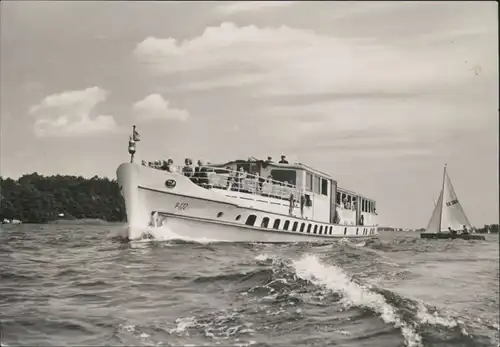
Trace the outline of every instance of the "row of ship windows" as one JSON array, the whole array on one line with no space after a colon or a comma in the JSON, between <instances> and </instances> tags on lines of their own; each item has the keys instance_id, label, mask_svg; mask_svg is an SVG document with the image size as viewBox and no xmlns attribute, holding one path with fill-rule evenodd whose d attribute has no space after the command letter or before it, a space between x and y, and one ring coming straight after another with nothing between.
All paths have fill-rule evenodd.
<instances>
[{"instance_id":1,"label":"row of ship windows","mask_svg":"<svg viewBox=\"0 0 500 347\"><path fill-rule=\"evenodd\" d=\"M322 235L332 235L333 226L325 226L321 225L302 222L299 230L299 222L297 221L293 222L292 228L290 229L290 221L286 219L281 229L287 231L289 230L310 233ZM244 225L250 226L254 226L257 218L256 215L249 215ZM270 217L264 217L261 222L260 227L263 228L268 228L270 223ZM279 218L274 220L272 228L278 230L280 229L281 220ZM363 228L362 235L369 235L374 234L374 229ZM237 221L241 220L241 215L237 215L235 219ZM217 215L218 218L222 217L223 213L219 212ZM344 235L348 234L347 233L347 227L344 228ZM359 228L356 229L356 235L360 234L359 233Z\"/></svg>"}]
</instances>

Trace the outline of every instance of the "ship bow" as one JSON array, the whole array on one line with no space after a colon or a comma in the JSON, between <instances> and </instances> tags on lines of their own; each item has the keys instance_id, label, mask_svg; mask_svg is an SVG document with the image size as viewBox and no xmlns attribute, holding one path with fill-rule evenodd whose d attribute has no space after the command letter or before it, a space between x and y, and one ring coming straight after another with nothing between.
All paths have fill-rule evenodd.
<instances>
[{"instance_id":1,"label":"ship bow","mask_svg":"<svg viewBox=\"0 0 500 347\"><path fill-rule=\"evenodd\" d=\"M128 239L139 239L148 226L149 221L147 212L145 209L145 204L142 200L139 188L139 168L137 165L129 163L122 163L117 170L117 179L125 205L127 222L127 235Z\"/></svg>"}]
</instances>

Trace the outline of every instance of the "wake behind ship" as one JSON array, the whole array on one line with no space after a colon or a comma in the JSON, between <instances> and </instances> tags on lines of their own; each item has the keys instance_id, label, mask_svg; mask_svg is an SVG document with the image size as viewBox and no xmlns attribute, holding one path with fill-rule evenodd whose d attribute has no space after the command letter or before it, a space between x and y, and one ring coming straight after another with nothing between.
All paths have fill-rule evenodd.
<instances>
[{"instance_id":1,"label":"wake behind ship","mask_svg":"<svg viewBox=\"0 0 500 347\"><path fill-rule=\"evenodd\" d=\"M139 136L134 127L129 143L130 163L122 163L117 170L117 178L125 203L128 228L127 238L131 240L144 238L150 228L166 227L181 237L192 238L201 238L225 242L286 242L315 241L322 242L344 238L378 238L378 228L375 201L352 191L340 188L330 175L300 163L275 162L255 159L237 160L218 164L200 165L194 168L186 160L187 166L175 169L168 165L164 170L133 162Z\"/></svg>"}]
</instances>

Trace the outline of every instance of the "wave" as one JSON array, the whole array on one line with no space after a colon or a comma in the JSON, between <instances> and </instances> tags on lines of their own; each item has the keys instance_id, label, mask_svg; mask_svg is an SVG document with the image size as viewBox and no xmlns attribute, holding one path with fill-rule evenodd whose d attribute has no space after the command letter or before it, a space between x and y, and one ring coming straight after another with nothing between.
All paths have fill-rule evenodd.
<instances>
[{"instance_id":1,"label":"wave","mask_svg":"<svg viewBox=\"0 0 500 347\"><path fill-rule=\"evenodd\" d=\"M223 310L198 316L179 317L173 322L169 332L173 334L189 335L201 330L205 336L209 336L213 339L227 339L231 337L242 339L248 330L269 330L269 324L291 324L295 321L302 321L302 327L309 325L327 324L328 329L333 329L345 339L356 340L370 338L389 333L386 329L371 332L365 331L359 336L353 335L348 331L356 321L378 317L395 331L399 331L406 347L421 347L425 345L433 345L432 341L437 341L440 337L433 336L433 329L447 329L450 336L464 340L471 339L463 321L416 300L406 298L388 290L365 284L349 275L337 265L324 263L317 255L305 254L297 259L284 259L274 255L260 254L253 259L259 267L246 273L235 271L231 273L196 277L192 282L202 285L213 282L219 285L225 283L237 291L237 297L241 302L238 310ZM306 314L304 310L317 310L312 317ZM300 343L314 344L312 340L304 341ZM245 326L243 322L251 322L254 315L254 322ZM296 339L289 342L297 343Z\"/></svg>"}]
</instances>

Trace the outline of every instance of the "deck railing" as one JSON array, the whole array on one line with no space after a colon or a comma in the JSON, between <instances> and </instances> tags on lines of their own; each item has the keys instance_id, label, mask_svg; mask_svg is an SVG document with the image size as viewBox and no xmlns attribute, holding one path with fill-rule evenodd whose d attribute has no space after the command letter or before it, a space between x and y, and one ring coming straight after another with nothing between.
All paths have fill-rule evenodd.
<instances>
[{"instance_id":1,"label":"deck railing","mask_svg":"<svg viewBox=\"0 0 500 347\"><path fill-rule=\"evenodd\" d=\"M241 192L256 195L276 198L285 200L289 200L292 194L295 201L299 200L303 191L295 185L285 182L283 182L257 175L255 175L245 172L207 166L198 167L199 172L190 172L189 175L183 171L183 166L177 168L177 172L189 177L195 183L203 187L211 189L212 188L236 192Z\"/></svg>"}]
</instances>

